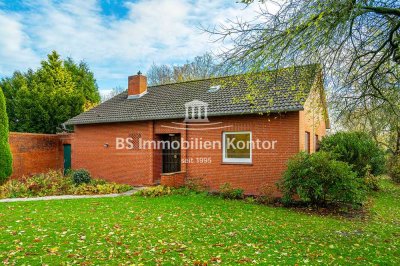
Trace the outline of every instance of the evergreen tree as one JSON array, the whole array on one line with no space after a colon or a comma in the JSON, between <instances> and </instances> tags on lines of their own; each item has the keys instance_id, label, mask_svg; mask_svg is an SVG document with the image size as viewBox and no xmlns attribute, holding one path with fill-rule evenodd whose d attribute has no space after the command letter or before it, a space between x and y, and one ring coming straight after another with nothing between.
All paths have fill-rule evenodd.
<instances>
[{"instance_id":1,"label":"evergreen tree","mask_svg":"<svg viewBox=\"0 0 400 266\"><path fill-rule=\"evenodd\" d=\"M100 102L100 97L95 79L93 74L84 62L77 64L71 59L63 61L54 50L48 57L46 61L41 61L41 66L37 71L30 70L25 73L15 72L13 76L0 81L0 86L4 89L10 122L10 128L12 131L41 133L55 133L57 129L62 123L84 111L96 105Z\"/></svg>"},{"instance_id":2,"label":"evergreen tree","mask_svg":"<svg viewBox=\"0 0 400 266\"><path fill-rule=\"evenodd\" d=\"M16 71L13 75L12 77L7 77L0 81L0 86L3 90L4 95L6 99L6 103L9 122L9 127L10 131L16 131L16 130L18 119L15 112L15 100L17 91L21 88L27 86L27 80L25 74L22 73L18 71Z\"/></svg>"},{"instance_id":3,"label":"evergreen tree","mask_svg":"<svg viewBox=\"0 0 400 266\"><path fill-rule=\"evenodd\" d=\"M31 81L27 87L23 87L17 92L16 101L16 111L19 118L18 125L20 131L29 132L33 132L56 133L56 128L70 118L82 112L85 101L83 94L75 93L75 85L72 80L72 76L68 70L64 67L63 62L58 54L53 51L48 57L48 61L42 61L41 68L32 74Z\"/></svg>"},{"instance_id":4,"label":"evergreen tree","mask_svg":"<svg viewBox=\"0 0 400 266\"><path fill-rule=\"evenodd\" d=\"M72 75L72 79L75 85L76 92L81 94L85 97L84 111L88 110L98 104L101 100L100 94L98 88L94 74L90 70L87 64L83 61L78 64L74 62L73 58L69 58L63 62L65 67Z\"/></svg>"},{"instance_id":5,"label":"evergreen tree","mask_svg":"<svg viewBox=\"0 0 400 266\"><path fill-rule=\"evenodd\" d=\"M6 110L6 103L4 95L2 90L0 87L0 184L4 183L7 179L12 173L12 157L10 147L8 141L9 133L9 129L8 118Z\"/></svg>"}]
</instances>

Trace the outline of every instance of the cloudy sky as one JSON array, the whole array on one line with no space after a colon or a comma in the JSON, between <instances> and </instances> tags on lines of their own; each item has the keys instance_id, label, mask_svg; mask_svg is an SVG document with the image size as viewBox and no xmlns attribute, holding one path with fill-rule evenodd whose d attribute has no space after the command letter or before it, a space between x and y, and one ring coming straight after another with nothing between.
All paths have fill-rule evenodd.
<instances>
[{"instance_id":1,"label":"cloudy sky","mask_svg":"<svg viewBox=\"0 0 400 266\"><path fill-rule=\"evenodd\" d=\"M199 28L217 25L238 17L249 19L256 15L254 7L246 8L235 0L133 0L129 1L115 0L0 0L0 77L11 75L16 70L25 71L29 68L37 68L42 60L53 50L59 52L64 58L69 56L77 61L82 60L86 61L94 72L100 88L103 93L112 88L118 86L126 87L127 76L140 70L144 73L152 63L163 64L179 64L207 51L216 51L220 45L212 41L209 35L202 32Z\"/></svg>"}]
</instances>

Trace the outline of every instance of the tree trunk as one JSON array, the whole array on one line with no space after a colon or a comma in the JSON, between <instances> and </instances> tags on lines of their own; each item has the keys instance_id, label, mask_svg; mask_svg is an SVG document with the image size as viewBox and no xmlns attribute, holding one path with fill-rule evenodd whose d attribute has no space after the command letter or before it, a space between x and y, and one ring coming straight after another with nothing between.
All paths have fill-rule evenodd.
<instances>
[{"instance_id":1,"label":"tree trunk","mask_svg":"<svg viewBox=\"0 0 400 266\"><path fill-rule=\"evenodd\" d=\"M400 155L400 127L397 127L397 134L396 147L394 153L395 157L396 156Z\"/></svg>"}]
</instances>

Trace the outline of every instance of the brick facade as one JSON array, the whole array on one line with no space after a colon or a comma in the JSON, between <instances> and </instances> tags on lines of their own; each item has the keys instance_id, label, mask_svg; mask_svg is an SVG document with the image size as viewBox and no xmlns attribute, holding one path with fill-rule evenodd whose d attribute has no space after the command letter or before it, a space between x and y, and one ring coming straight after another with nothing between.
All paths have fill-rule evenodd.
<instances>
[{"instance_id":1,"label":"brick facade","mask_svg":"<svg viewBox=\"0 0 400 266\"><path fill-rule=\"evenodd\" d=\"M73 134L46 135L14 133L10 135L11 148L14 156L14 177L44 172L50 169L63 169L63 144L72 144L71 160L73 169L86 168L95 177L121 183L131 184L136 186L162 184L173 186L180 186L189 178L202 181L212 190L217 190L225 183L230 183L232 187L244 189L246 194L257 194L260 187L267 185L274 185L281 177L289 158L305 148L305 143L309 143L309 152L315 152L317 135L319 141L325 134L327 122L325 97L323 90L322 75L318 75L313 82L302 110L279 114L218 116L207 118L208 103L195 100L185 103L186 111L186 119L104 123L96 121L91 124L77 124ZM223 136L225 132L251 132L252 141L268 141L275 146L268 149L252 148L252 159L245 163L223 163ZM220 144L211 149L201 148L182 148L180 154L167 149L163 156L162 149L155 147L139 148L139 141L154 142L166 139L176 139L192 143L198 141ZM139 100L141 96L147 92L147 84L146 77L139 74L128 78L128 100ZM120 112L127 114L133 110L128 108ZM132 144L132 147L121 147L121 140L125 145ZM202 106L204 109L204 117L200 115ZM156 117L177 117L181 116L168 116L160 115ZM175 172L175 174L163 173L163 163L165 172ZM191 106L191 118L187 116ZM310 139L306 142L305 135L309 135ZM127 138L133 143L126 143ZM125 97L122 102L126 102Z\"/></svg>"},{"instance_id":2,"label":"brick facade","mask_svg":"<svg viewBox=\"0 0 400 266\"><path fill-rule=\"evenodd\" d=\"M185 185L186 173L187 172L180 172L176 173L171 173L161 174L161 185L166 186L178 188L183 186Z\"/></svg>"},{"instance_id":3,"label":"brick facade","mask_svg":"<svg viewBox=\"0 0 400 266\"><path fill-rule=\"evenodd\" d=\"M326 133L327 123L329 123L326 112L325 102L320 102L325 100L322 83L322 76L319 76L316 81L304 105L304 110L299 112L299 119L300 117L299 126L300 124L299 131L300 139L299 143L300 147L300 150L305 151L305 134L306 132L310 133L310 153L316 152L316 136L318 136L319 142Z\"/></svg>"},{"instance_id":4,"label":"brick facade","mask_svg":"<svg viewBox=\"0 0 400 266\"><path fill-rule=\"evenodd\" d=\"M135 185L149 185L153 184L153 163L155 151L151 150L116 150L116 138L126 138L139 136L144 139L151 139L153 136L153 121L147 121L145 122L117 123L90 125L83 125L75 126L75 132L71 143L72 151L72 169L84 168L90 171L93 176L121 183L125 183Z\"/></svg>"},{"instance_id":5,"label":"brick facade","mask_svg":"<svg viewBox=\"0 0 400 266\"><path fill-rule=\"evenodd\" d=\"M211 190L216 190L225 183L229 183L234 187L239 187L244 189L246 194L257 194L260 186L264 184L275 184L281 177L282 173L285 169L287 160L299 151L299 137L298 133L299 129L299 112L292 112L287 114L266 116L268 115L238 116L226 117L222 119L216 118L209 121L213 122L215 120L231 127L228 128L204 132L200 131L189 131L189 138L203 137L203 139L222 140L222 133L225 131L251 131L253 140L259 139L264 140L277 141L275 149L265 150L257 150L253 149L252 160L252 164L228 164L222 162L222 150L188 150L188 158L194 161L188 164L188 176L194 178L199 178L205 181ZM199 163L195 161L202 157L211 158L211 163Z\"/></svg>"},{"instance_id":6,"label":"brick facade","mask_svg":"<svg viewBox=\"0 0 400 266\"><path fill-rule=\"evenodd\" d=\"M234 187L242 187L247 194L256 194L261 184L276 184L285 169L287 160L299 151L300 133L300 112L290 112L282 115L257 115L214 117L209 118L211 122L220 122L224 128L204 130L192 130L194 126L180 125L181 129L170 129L177 124L171 123L183 121L167 120L101 124L83 125L75 125L75 132L72 138L72 168L87 168L94 176L118 182L136 185L152 185L160 182L162 169L162 162L161 151L156 149L117 149L116 138L140 137L144 140L156 140L160 138L160 134L181 134L181 138L185 140L197 139L222 141L222 135L224 131L251 131L253 141L257 139L264 140L277 141L275 150L253 150L253 157L252 164L227 164L222 162L222 149L196 149L182 150L181 157L182 161L181 170L190 178L202 179L213 190L217 190L223 183L229 183Z\"/></svg>"},{"instance_id":7,"label":"brick facade","mask_svg":"<svg viewBox=\"0 0 400 266\"><path fill-rule=\"evenodd\" d=\"M46 172L50 169L63 169L63 151L62 142L59 135L38 134L18 133L10 132L9 139L13 160L13 173L11 178L19 178L23 176L28 176L33 174Z\"/></svg>"},{"instance_id":8,"label":"brick facade","mask_svg":"<svg viewBox=\"0 0 400 266\"><path fill-rule=\"evenodd\" d=\"M230 183L232 187L243 188L246 194L258 194L260 187L266 185L275 185L286 168L288 159L305 148L305 133L310 133L310 153L315 151L315 136L318 135L319 140L325 135L327 119L325 102L320 101L326 98L323 93L322 75L315 80L304 106L304 110L280 114L260 115L244 115L213 117L208 117L210 123L203 125L183 122L182 120L163 120L99 124L75 125L75 132L71 138L72 150L72 168L86 168L95 176L112 181L137 185L146 185L163 184L173 186L180 186L185 179L191 178L202 181L212 190L217 190L225 183ZM153 148L139 149L139 139L146 141L158 141L167 136L174 137L180 136L183 141L201 140L206 141L218 141L222 146L223 132L239 132L250 131L252 135L252 140L276 142L274 149L252 149L252 162L247 164L224 163L222 147L212 149L197 148L181 149L181 167L178 173L166 175L162 173L163 158L161 149ZM131 138L135 141L133 149L117 149L117 138L122 139Z\"/></svg>"}]
</instances>

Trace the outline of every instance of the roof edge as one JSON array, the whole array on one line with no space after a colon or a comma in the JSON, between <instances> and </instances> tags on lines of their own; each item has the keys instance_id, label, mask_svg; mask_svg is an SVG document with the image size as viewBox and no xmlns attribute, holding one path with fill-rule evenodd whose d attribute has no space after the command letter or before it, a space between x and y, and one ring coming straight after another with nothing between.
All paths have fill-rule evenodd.
<instances>
[{"instance_id":1,"label":"roof edge","mask_svg":"<svg viewBox=\"0 0 400 266\"><path fill-rule=\"evenodd\" d=\"M107 121L89 122L85 122L75 123L69 120L63 124L70 126L73 125L83 125L100 124L123 123L129 122L150 121L168 120L175 119L181 119L185 118L183 114L179 116L169 116L157 118L149 119L132 119ZM208 117L234 116L245 115L257 115L274 114L278 114L290 112L295 112L304 110L303 106L300 108L291 108L279 110L270 111L270 112L266 111L259 113L261 112L228 112L208 113Z\"/></svg>"},{"instance_id":2,"label":"roof edge","mask_svg":"<svg viewBox=\"0 0 400 266\"><path fill-rule=\"evenodd\" d=\"M284 67L276 69L264 70L261 71L247 72L239 74L225 75L212 77L204 78L189 80L178 82L174 82L166 83L155 85L148 86L148 88L154 88L158 87L171 85L176 84L182 84L186 83L202 81L220 79L224 79L228 78L241 76L245 75L258 74L268 73L285 70L286 69L295 68L299 68L315 66L317 69L321 69L321 65L317 63L312 63L314 64L309 64L292 66Z\"/></svg>"}]
</instances>

